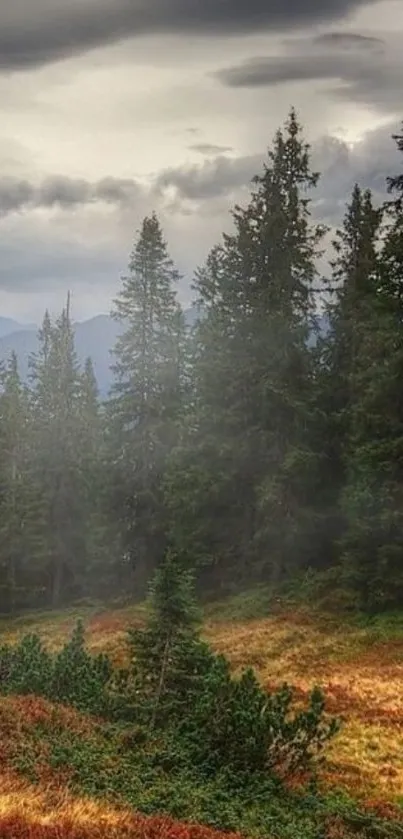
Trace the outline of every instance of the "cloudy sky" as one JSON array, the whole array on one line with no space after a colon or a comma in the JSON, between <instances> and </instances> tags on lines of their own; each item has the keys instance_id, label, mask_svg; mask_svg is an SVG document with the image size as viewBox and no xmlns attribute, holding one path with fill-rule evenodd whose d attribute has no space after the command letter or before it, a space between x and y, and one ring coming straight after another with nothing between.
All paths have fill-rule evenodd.
<instances>
[{"instance_id":1,"label":"cloudy sky","mask_svg":"<svg viewBox=\"0 0 403 839\"><path fill-rule=\"evenodd\" d=\"M109 310L140 222L153 208L159 213L172 254L184 276L180 291L182 302L189 303L191 273L230 222L228 211L235 201L247 199L249 179L259 170L276 128L283 123L291 104L296 107L324 175L318 194L317 213L333 224L340 214L350 188L356 179L382 194L385 177L403 167L391 137L403 118L403 50L403 0L169 0L11 0L0 5L0 314L24 320L39 320L45 307L57 311L70 287L77 320Z\"/></svg>"}]
</instances>

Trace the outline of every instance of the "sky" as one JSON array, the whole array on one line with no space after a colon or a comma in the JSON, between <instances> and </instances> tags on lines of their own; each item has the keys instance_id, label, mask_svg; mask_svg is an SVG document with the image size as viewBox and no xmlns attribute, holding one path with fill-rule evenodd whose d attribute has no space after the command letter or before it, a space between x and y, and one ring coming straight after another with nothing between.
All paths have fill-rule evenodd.
<instances>
[{"instance_id":1,"label":"sky","mask_svg":"<svg viewBox=\"0 0 403 839\"><path fill-rule=\"evenodd\" d=\"M386 176L403 170L403 162L391 137L403 120L402 80L403 76L403 0L174 0L14 0L0 5L0 315L39 322L46 307L56 313L71 290L74 316L78 321L110 310L142 219L154 210L158 213L171 254L182 275L178 293L184 306L191 302L191 276L224 231L231 231L230 209L236 202L247 203L251 179L261 168L276 129L282 125L291 106L295 106L312 148L313 162L323 173L316 195L314 214L331 225L337 225L353 183L358 181L382 197Z\"/></svg>"}]
</instances>

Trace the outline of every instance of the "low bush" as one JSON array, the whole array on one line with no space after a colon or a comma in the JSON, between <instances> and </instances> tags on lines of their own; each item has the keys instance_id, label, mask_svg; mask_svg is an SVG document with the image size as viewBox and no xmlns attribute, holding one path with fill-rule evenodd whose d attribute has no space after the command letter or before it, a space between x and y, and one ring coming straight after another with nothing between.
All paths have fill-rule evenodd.
<instances>
[{"instance_id":1,"label":"low bush","mask_svg":"<svg viewBox=\"0 0 403 839\"><path fill-rule=\"evenodd\" d=\"M148 620L143 628L131 633L132 659L132 692L139 709L139 720L150 728L168 728L175 753L179 747L186 753L191 764L213 771L228 769L233 772L269 772L274 775L285 776L298 770L309 771L326 744L338 731L338 721L325 719L323 694L317 687L312 691L307 709L297 712L293 711L293 690L287 686L270 694L261 686L252 670L247 670L238 679L231 674L229 663L225 657L215 655L199 636L190 578L175 555L168 554L153 583Z\"/></svg>"},{"instance_id":2,"label":"low bush","mask_svg":"<svg viewBox=\"0 0 403 839\"><path fill-rule=\"evenodd\" d=\"M324 715L324 696L317 687L312 691L307 709L296 712L293 708L294 691L287 684L280 690L269 694L261 687L252 669L247 670L238 678L233 678L228 663L224 657L216 657L203 687L190 713L183 716L178 733L181 739L185 741L194 761L210 770L217 770L226 767L235 772L259 772L268 771L278 777L285 777L298 771L305 772L313 768L326 743L334 736L338 729L338 723L335 719L327 720Z\"/></svg>"},{"instance_id":3,"label":"low bush","mask_svg":"<svg viewBox=\"0 0 403 839\"><path fill-rule=\"evenodd\" d=\"M312 691L307 708L296 712L293 708L293 691L286 684L282 689L269 693L261 686L252 670L247 670L238 678L232 675L228 661L222 656L216 656L199 635L197 610L193 600L191 577L186 573L175 555L168 553L153 582L148 616L144 626L129 633L132 656L131 668L115 673L106 655L91 656L86 650L83 625L79 621L71 638L57 655L49 654L35 635L26 636L16 648L4 647L0 649L0 690L4 693L31 693L73 706L82 711L106 718L116 723L132 722L132 734L125 732L135 751L156 738L161 743L153 758L165 770L178 762L204 773L267 773L269 777L283 778L297 771L311 771L324 747L337 731L338 723L325 717L323 695L317 687Z\"/></svg>"},{"instance_id":4,"label":"low bush","mask_svg":"<svg viewBox=\"0 0 403 839\"><path fill-rule=\"evenodd\" d=\"M4 646L0 647L0 692L4 694L34 694L51 700L70 704L80 710L95 714L107 713L109 706L109 697L106 687L112 676L112 667L106 655L92 656L86 651L83 624L79 621L70 639L59 653L53 656L45 650L38 636L34 635L26 635L16 647Z\"/></svg>"}]
</instances>

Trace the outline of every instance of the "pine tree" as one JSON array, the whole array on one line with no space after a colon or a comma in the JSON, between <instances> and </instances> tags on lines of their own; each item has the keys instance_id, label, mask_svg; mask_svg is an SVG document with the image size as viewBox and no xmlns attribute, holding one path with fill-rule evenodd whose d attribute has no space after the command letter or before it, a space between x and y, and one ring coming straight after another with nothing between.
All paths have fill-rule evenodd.
<instances>
[{"instance_id":1,"label":"pine tree","mask_svg":"<svg viewBox=\"0 0 403 839\"><path fill-rule=\"evenodd\" d=\"M144 628L130 630L129 636L132 653L132 672L134 679L134 693L140 706L138 710L152 729L156 725L173 725L191 706L194 691L199 690L212 661L212 656L206 644L201 641L199 635L200 616L194 599L192 574L184 567L177 554L168 550L155 574L150 587L148 619Z\"/></svg>"},{"instance_id":2,"label":"pine tree","mask_svg":"<svg viewBox=\"0 0 403 839\"><path fill-rule=\"evenodd\" d=\"M55 608L67 594L67 589L74 590L79 585L80 567L83 560L83 513L81 479L79 469L78 439L80 382L78 365L74 345L74 334L70 316L70 300L53 326L47 313L40 334L40 346L38 354L32 358L30 363L32 388L34 457L37 480L40 486L43 508L43 557L47 560L52 604Z\"/></svg>"},{"instance_id":3,"label":"pine tree","mask_svg":"<svg viewBox=\"0 0 403 839\"><path fill-rule=\"evenodd\" d=\"M354 480L351 474L352 460L352 424L358 396L357 376L363 363L362 349L373 334L378 304L379 282L379 242L382 211L374 207L371 192L355 185L350 202L347 206L342 228L338 231L334 241L335 259L331 262L333 294L327 309L329 328L326 336L320 343L321 366L317 383L320 412L320 424L318 430L318 442L322 452L322 479L319 483L318 507L322 514L322 528L323 538L321 553L326 563L337 561L340 549L337 545L349 519L354 519L349 513L347 500L340 505L340 497L349 482Z\"/></svg>"},{"instance_id":4,"label":"pine tree","mask_svg":"<svg viewBox=\"0 0 403 839\"><path fill-rule=\"evenodd\" d=\"M351 378L350 392L355 396L349 407L349 440L346 448L347 480L342 500L347 521L347 530L343 544L345 565L349 580L358 594L360 606L370 610L399 605L403 602L403 505L403 404L401 386L403 371L403 346L402 321L403 213L401 180L399 176L389 181L390 190L397 192L397 200L385 205L386 221L377 267L376 294L372 294L371 310L362 326L356 321L355 332L356 362Z\"/></svg>"},{"instance_id":5,"label":"pine tree","mask_svg":"<svg viewBox=\"0 0 403 839\"><path fill-rule=\"evenodd\" d=\"M176 301L175 286L179 276L169 256L158 219L155 214L145 219L131 256L128 276L124 278L122 288L115 303L114 316L123 326L124 330L115 347L116 362L113 369L116 378L109 410L111 416L115 483L112 504L120 525L122 551L129 556L135 568L136 584L140 592L164 553L167 527L163 498L162 484L167 457L177 438L177 418L180 407L182 387L181 358L184 331L183 316Z\"/></svg>"},{"instance_id":6,"label":"pine tree","mask_svg":"<svg viewBox=\"0 0 403 839\"><path fill-rule=\"evenodd\" d=\"M292 110L284 130L277 133L262 174L256 177L250 203L246 208L234 208L235 234L224 236L222 244L213 249L204 268L197 274L195 287L203 314L195 338L195 397L188 439L173 490L177 493L188 550L194 549L201 560L229 568L240 577L260 574L259 568L275 582L285 571L285 566L304 560L310 539L310 490L315 478L315 465L310 436L313 366L308 341L314 309L312 290L316 274L315 261L323 230L311 224L308 191L316 185L317 175L310 171L309 147L303 142L296 115ZM189 481L183 482L187 462L190 466Z\"/></svg>"},{"instance_id":7,"label":"pine tree","mask_svg":"<svg viewBox=\"0 0 403 839\"><path fill-rule=\"evenodd\" d=\"M403 347L399 301L390 266L390 242L381 225L384 210L374 208L370 192L356 186L336 243L336 259L333 265L334 278L340 283L330 314L331 329L326 349L328 366L327 411L330 418L327 437L337 442L330 447L330 472L334 474L334 487L340 494L340 540L342 577L355 594L360 607L371 610L400 601L403 593L403 570L401 561L403 525L401 513L402 489L403 416L400 383L403 366Z\"/></svg>"},{"instance_id":8,"label":"pine tree","mask_svg":"<svg viewBox=\"0 0 403 839\"><path fill-rule=\"evenodd\" d=\"M30 523L30 511L29 502L33 502L29 491L28 460L29 434L29 419L27 395L19 375L16 354L13 352L1 375L0 414L0 518L2 582L1 606L12 613L24 600L20 596L25 583L22 570L27 558L25 551L29 547Z\"/></svg>"},{"instance_id":9,"label":"pine tree","mask_svg":"<svg viewBox=\"0 0 403 839\"><path fill-rule=\"evenodd\" d=\"M103 596L111 594L116 588L114 553L108 510L108 467L104 429L105 413L100 405L98 387L92 360L87 358L83 371L79 378L79 398L76 447L80 481L82 532L82 554L83 560L80 568L81 584L82 589L86 594Z\"/></svg>"}]
</instances>

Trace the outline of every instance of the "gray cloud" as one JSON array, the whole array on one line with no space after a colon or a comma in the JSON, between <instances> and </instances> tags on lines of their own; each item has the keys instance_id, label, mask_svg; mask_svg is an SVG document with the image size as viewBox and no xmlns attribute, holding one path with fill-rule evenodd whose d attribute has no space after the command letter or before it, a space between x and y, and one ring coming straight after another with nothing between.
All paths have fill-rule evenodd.
<instances>
[{"instance_id":1,"label":"gray cloud","mask_svg":"<svg viewBox=\"0 0 403 839\"><path fill-rule=\"evenodd\" d=\"M14 0L9 3L2 3L0 13L0 68L12 70L41 65L82 52L94 47L145 34L190 32L194 34L221 35L279 30L292 26L307 25L313 22L341 19L348 13L377 0L287 0L226 0L168 0L63 0Z\"/></svg>"},{"instance_id":2,"label":"gray cloud","mask_svg":"<svg viewBox=\"0 0 403 839\"><path fill-rule=\"evenodd\" d=\"M160 173L155 182L156 192L163 195L166 190L175 190L179 199L198 202L216 198L225 195L229 195L250 182L252 177L261 166L264 155L253 155L235 158L220 155L212 160L206 160L200 165L189 165L181 167L172 167L164 170Z\"/></svg>"},{"instance_id":3,"label":"gray cloud","mask_svg":"<svg viewBox=\"0 0 403 839\"><path fill-rule=\"evenodd\" d=\"M189 150L196 151L203 155L208 156L213 156L226 153L227 152L232 152L233 148L229 146L211 144L207 143L196 143L188 146Z\"/></svg>"},{"instance_id":4,"label":"gray cloud","mask_svg":"<svg viewBox=\"0 0 403 839\"><path fill-rule=\"evenodd\" d=\"M386 40L353 33L330 32L311 39L296 39L284 43L285 55L254 57L240 64L218 70L213 75L224 85L235 88L271 87L284 84L305 81L317 82L328 81L332 95L376 107L389 113L396 113L401 107L401 82L403 70L403 55L399 39L390 37Z\"/></svg>"},{"instance_id":5,"label":"gray cloud","mask_svg":"<svg viewBox=\"0 0 403 839\"><path fill-rule=\"evenodd\" d=\"M340 49L350 49L354 50L361 49L369 50L377 49L382 49L384 45L384 41L378 37L369 36L358 33L342 32L333 31L333 32L324 33L318 36L313 39L313 44L319 46L332 47L336 47Z\"/></svg>"},{"instance_id":6,"label":"gray cloud","mask_svg":"<svg viewBox=\"0 0 403 839\"><path fill-rule=\"evenodd\" d=\"M37 185L31 183L27 180L19 179L15 177L0 177L0 216L5 216L13 212L20 212L34 209L58 207L66 209L93 203L102 202L118 205L130 204L134 199L141 196L142 189L135 181L127 179L105 178L93 183L82 179L74 179L59 175L47 178Z\"/></svg>"},{"instance_id":7,"label":"gray cloud","mask_svg":"<svg viewBox=\"0 0 403 839\"><path fill-rule=\"evenodd\" d=\"M386 196L386 178L402 170L402 159L391 136L397 127L394 123L368 133L362 141L352 146L337 137L324 136L312 145L312 166L322 173L319 185L312 195L315 217L330 224L337 224L340 220L354 183L359 182L362 186L371 188L376 199L383 200ZM204 203L225 197L229 202L250 186L253 176L261 171L266 155L262 153L235 158L219 156L202 164L168 169L160 174L155 187L163 194L165 190L175 190L177 203L183 202Z\"/></svg>"},{"instance_id":8,"label":"gray cloud","mask_svg":"<svg viewBox=\"0 0 403 839\"><path fill-rule=\"evenodd\" d=\"M22 295L38 296L40 311L55 294L64 296L68 288L80 295L88 289L91 294L102 297L104 290L118 281L127 260L125 249L125 236L112 237L102 236L103 219L98 219L98 229L89 223L88 211L80 211L80 221L75 220L76 227L83 226L83 235L79 236L73 225L65 223L50 225L46 215L10 215L1 219L0 230L0 292L18 298ZM17 311L20 305L17 301Z\"/></svg>"},{"instance_id":9,"label":"gray cloud","mask_svg":"<svg viewBox=\"0 0 403 839\"><path fill-rule=\"evenodd\" d=\"M261 171L267 153L261 153L240 157L220 155L197 165L165 169L139 193L130 191L134 182L108 179L94 183L57 177L33 186L28 180L0 182L0 212L3 216L0 226L0 288L12 294L63 294L69 286L80 296L86 288L90 297L95 289L106 298L113 296L126 265L133 237L142 219L154 206L160 216L172 254L187 278L204 259L209 249L232 224L228 210L238 201L243 205L248 201L252 176ZM335 227L340 221L353 185L357 180L364 187L369 186L380 201L386 196L386 177L402 170L403 161L391 137L398 125L393 124L366 134L364 140L352 147L339 138L325 136L313 144L313 166L323 173L313 197L314 217ZM100 212L93 205L93 195L120 195L120 184L124 194L137 196L136 200L119 205L119 213ZM36 206L71 208L75 210L68 219L56 216L56 222L50 228L46 213L29 213ZM27 210L18 216L16 210Z\"/></svg>"},{"instance_id":10,"label":"gray cloud","mask_svg":"<svg viewBox=\"0 0 403 839\"><path fill-rule=\"evenodd\" d=\"M362 141L352 146L335 137L324 137L313 145L313 163L322 173L314 198L313 207L316 217L333 226L338 224L344 213L346 202L349 198L354 184L358 182L362 188L370 188L376 202L382 202L387 197L387 177L401 171L403 161L391 136L397 126L393 124L367 133Z\"/></svg>"}]
</instances>

